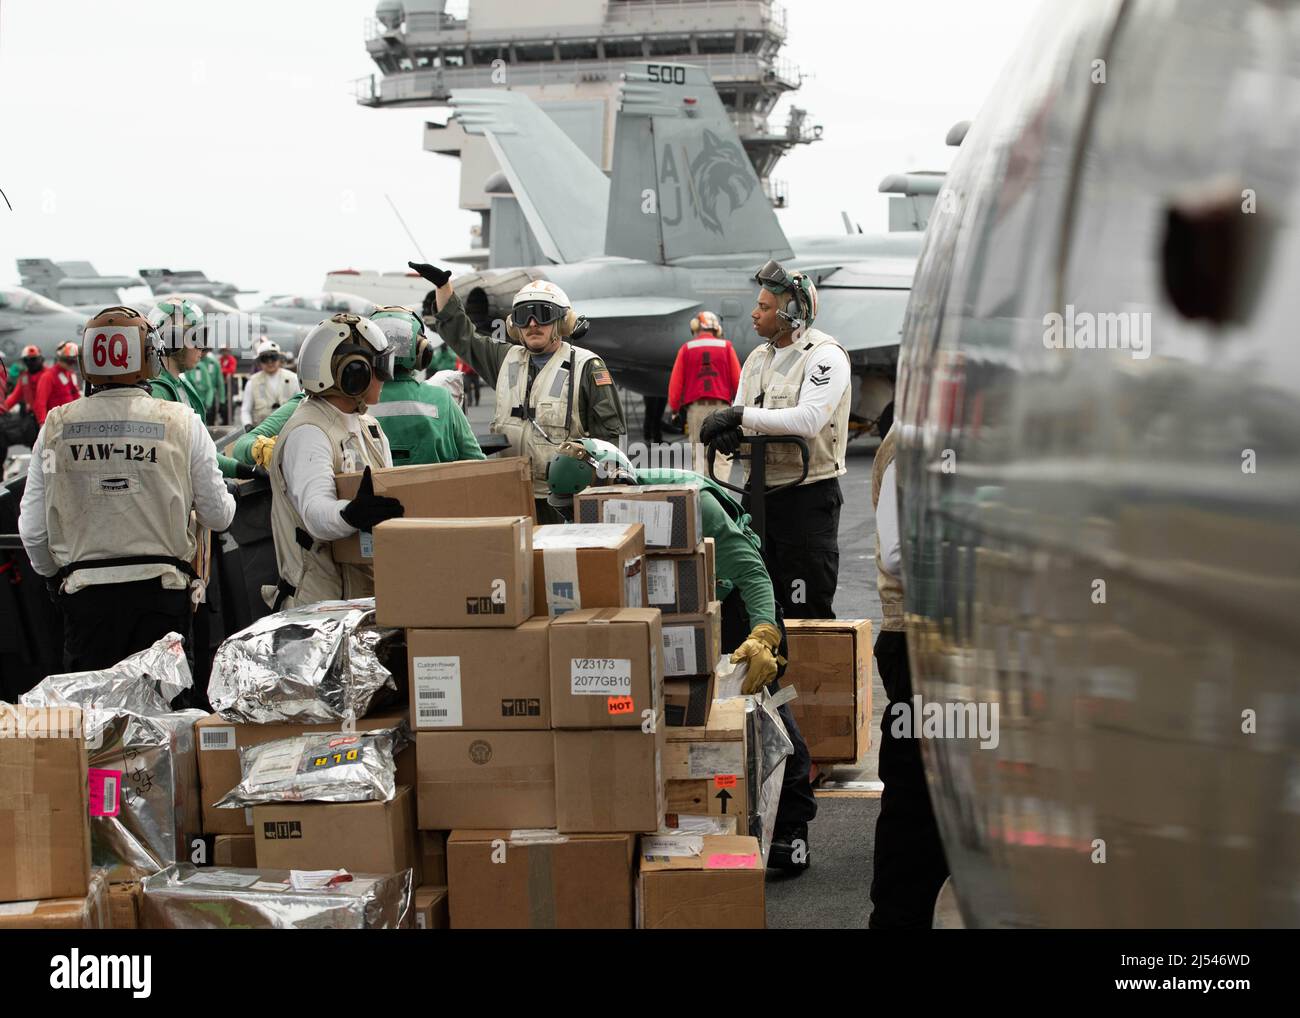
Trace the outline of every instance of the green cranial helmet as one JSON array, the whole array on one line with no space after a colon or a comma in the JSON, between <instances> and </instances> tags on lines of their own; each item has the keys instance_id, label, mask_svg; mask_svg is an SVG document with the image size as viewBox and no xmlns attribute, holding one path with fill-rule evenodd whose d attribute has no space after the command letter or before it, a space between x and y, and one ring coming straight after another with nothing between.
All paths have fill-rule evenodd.
<instances>
[{"instance_id":1,"label":"green cranial helmet","mask_svg":"<svg viewBox=\"0 0 1300 1018\"><path fill-rule=\"evenodd\" d=\"M553 506L564 508L570 506L574 496L594 484L637 483L632 464L617 447L606 441L590 438L565 441L548 466L547 478L550 491L548 502Z\"/></svg>"},{"instance_id":2,"label":"green cranial helmet","mask_svg":"<svg viewBox=\"0 0 1300 1018\"><path fill-rule=\"evenodd\" d=\"M164 350L168 354L175 353L187 347L205 347L204 312L196 303L189 299L177 295L160 297L148 316L148 321L156 330Z\"/></svg>"},{"instance_id":3,"label":"green cranial helmet","mask_svg":"<svg viewBox=\"0 0 1300 1018\"><path fill-rule=\"evenodd\" d=\"M420 317L407 307L387 306L375 311L370 318L384 333L395 350L395 367L401 371L410 372L427 368L430 360L432 351L425 337L425 326Z\"/></svg>"}]
</instances>

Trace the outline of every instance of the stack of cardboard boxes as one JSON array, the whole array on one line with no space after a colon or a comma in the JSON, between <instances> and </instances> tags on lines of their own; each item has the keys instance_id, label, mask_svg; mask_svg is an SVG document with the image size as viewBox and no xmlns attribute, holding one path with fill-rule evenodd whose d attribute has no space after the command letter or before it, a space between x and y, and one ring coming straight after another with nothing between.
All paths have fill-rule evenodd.
<instances>
[{"instance_id":1,"label":"stack of cardboard boxes","mask_svg":"<svg viewBox=\"0 0 1300 1018\"><path fill-rule=\"evenodd\" d=\"M302 733L302 726L291 724L234 724L214 715L197 723L204 831L216 836L213 852L215 865L276 870L346 869L354 873L390 874L413 869L413 909L416 929L446 927L446 871L443 838L420 836L416 825L417 747L397 754L397 796L388 802L263 804L246 810L217 809L212 805L240 781L239 749ZM479 513L531 513L531 480L525 461L512 459L389 468L372 472L375 492L401 499L409 515L436 514L450 518L457 538L477 542L480 525L498 533ZM377 624L403 627L409 623L401 611L430 602L439 591L427 569L416 570L417 591L391 590L377 600ZM374 535L364 533L333 543L332 553L339 562L374 564ZM489 589L459 600L461 612L473 611L472 626L504 617ZM356 722L358 732L392 727L408 717L406 710L381 712ZM410 564L449 561L445 549L403 545L402 557ZM360 482L360 475L341 475L337 480L341 497L348 497ZM411 573L391 569L384 573L390 587L411 581ZM417 711L427 718L433 705L423 701L408 716L413 731L420 727ZM511 530L510 543L526 538L531 522L525 519ZM398 531L390 538L399 544L411 536ZM517 604L524 594L517 590L511 602Z\"/></svg>"},{"instance_id":2,"label":"stack of cardboard boxes","mask_svg":"<svg viewBox=\"0 0 1300 1018\"><path fill-rule=\"evenodd\" d=\"M716 586L712 541L704 539L699 491L691 485L602 486L579 494L575 499L575 518L579 526L639 522L645 529L647 604L661 611L665 672L665 715L668 726L705 725L714 693L713 675L721 650L721 606L713 600Z\"/></svg>"},{"instance_id":3,"label":"stack of cardboard boxes","mask_svg":"<svg viewBox=\"0 0 1300 1018\"><path fill-rule=\"evenodd\" d=\"M638 521L534 528L524 516L465 520L407 517L377 526L373 536L377 622L407 629L411 724L416 733L417 822L426 845L445 843L450 918L453 928L562 927L630 928L636 923L637 835L660 833L665 814L664 640L659 609L646 607L644 526ZM751 872L751 899L762 900L761 864ZM697 582L704 583L702 548Z\"/></svg>"}]
</instances>

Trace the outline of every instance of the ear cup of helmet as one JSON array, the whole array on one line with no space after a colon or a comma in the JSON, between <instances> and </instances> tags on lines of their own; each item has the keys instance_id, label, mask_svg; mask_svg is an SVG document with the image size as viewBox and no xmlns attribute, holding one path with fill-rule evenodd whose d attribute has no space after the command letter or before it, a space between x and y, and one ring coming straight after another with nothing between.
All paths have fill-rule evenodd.
<instances>
[{"instance_id":1,"label":"ear cup of helmet","mask_svg":"<svg viewBox=\"0 0 1300 1018\"><path fill-rule=\"evenodd\" d=\"M433 350L432 346L427 338L422 335L415 340L415 351L414 360L415 368L422 371L427 370L432 362L433 354Z\"/></svg>"},{"instance_id":2,"label":"ear cup of helmet","mask_svg":"<svg viewBox=\"0 0 1300 1018\"><path fill-rule=\"evenodd\" d=\"M335 381L340 392L349 397L358 397L364 394L370 386L374 376L372 367L368 359L360 354L348 354L341 359L335 368Z\"/></svg>"}]
</instances>

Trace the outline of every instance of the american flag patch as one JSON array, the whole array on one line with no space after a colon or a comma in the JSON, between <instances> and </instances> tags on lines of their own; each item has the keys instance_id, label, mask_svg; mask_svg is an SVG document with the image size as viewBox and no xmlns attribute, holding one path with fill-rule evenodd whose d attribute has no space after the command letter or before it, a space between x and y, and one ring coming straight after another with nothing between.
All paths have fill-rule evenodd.
<instances>
[{"instance_id":1,"label":"american flag patch","mask_svg":"<svg viewBox=\"0 0 1300 1018\"><path fill-rule=\"evenodd\" d=\"M594 370L592 376L593 380L596 385L608 385L612 384L612 379L608 369L603 367Z\"/></svg>"}]
</instances>

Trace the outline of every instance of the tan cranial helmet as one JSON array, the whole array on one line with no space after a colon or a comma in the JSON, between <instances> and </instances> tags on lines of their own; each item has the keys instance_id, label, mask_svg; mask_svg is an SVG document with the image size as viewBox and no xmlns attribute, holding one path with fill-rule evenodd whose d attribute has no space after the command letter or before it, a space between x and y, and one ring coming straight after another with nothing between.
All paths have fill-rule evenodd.
<instances>
[{"instance_id":1,"label":"tan cranial helmet","mask_svg":"<svg viewBox=\"0 0 1300 1018\"><path fill-rule=\"evenodd\" d=\"M153 378L159 373L161 362L161 345L156 331L146 319L135 310L122 306L113 306L103 310L90 319L84 329L80 353L81 372L87 382L94 385L130 385Z\"/></svg>"}]
</instances>

